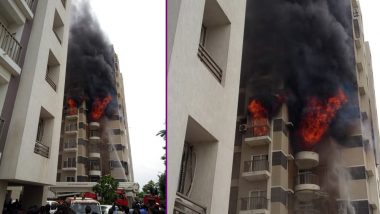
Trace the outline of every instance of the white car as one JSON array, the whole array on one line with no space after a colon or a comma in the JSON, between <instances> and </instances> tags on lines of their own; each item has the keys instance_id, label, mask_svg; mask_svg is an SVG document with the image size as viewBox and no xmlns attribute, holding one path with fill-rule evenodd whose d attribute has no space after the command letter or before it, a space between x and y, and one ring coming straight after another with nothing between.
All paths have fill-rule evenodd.
<instances>
[{"instance_id":1,"label":"white car","mask_svg":"<svg viewBox=\"0 0 380 214\"><path fill-rule=\"evenodd\" d=\"M97 201L93 199L88 198L76 197L68 197L70 198L66 198L66 203L67 201L70 205L70 207L75 213L80 214L86 214L85 209L88 205L91 209L91 213L94 214L101 214L100 203Z\"/></svg>"}]
</instances>

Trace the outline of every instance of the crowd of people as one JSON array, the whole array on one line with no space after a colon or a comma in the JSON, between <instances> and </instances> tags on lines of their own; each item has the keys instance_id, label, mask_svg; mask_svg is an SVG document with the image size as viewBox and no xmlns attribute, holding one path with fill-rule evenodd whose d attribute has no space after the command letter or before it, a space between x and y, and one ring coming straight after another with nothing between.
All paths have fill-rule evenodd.
<instances>
[{"instance_id":1,"label":"crowd of people","mask_svg":"<svg viewBox=\"0 0 380 214\"><path fill-rule=\"evenodd\" d=\"M156 204L146 205L141 201L137 197L132 206L132 210L129 209L129 207L124 207L118 206L114 203L110 209L109 208L108 214L164 214L165 212L162 205L161 208ZM2 214L50 214L51 207L48 203L44 206L39 206L41 207L35 205L25 209L21 203L17 200L13 201L6 201L4 205ZM58 214L75 214L75 211L71 209L69 204L65 203L62 203L57 206L55 213ZM93 214L89 206L85 208L86 213Z\"/></svg>"}]
</instances>

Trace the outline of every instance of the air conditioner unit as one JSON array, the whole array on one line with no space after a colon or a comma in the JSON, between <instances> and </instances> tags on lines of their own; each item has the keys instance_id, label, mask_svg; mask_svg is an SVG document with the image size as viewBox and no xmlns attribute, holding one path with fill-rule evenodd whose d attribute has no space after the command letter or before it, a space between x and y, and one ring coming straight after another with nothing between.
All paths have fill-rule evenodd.
<instances>
[{"instance_id":1,"label":"air conditioner unit","mask_svg":"<svg viewBox=\"0 0 380 214\"><path fill-rule=\"evenodd\" d=\"M244 133L247 132L248 128L248 125L246 124L241 124L239 127L239 131L240 133Z\"/></svg>"}]
</instances>

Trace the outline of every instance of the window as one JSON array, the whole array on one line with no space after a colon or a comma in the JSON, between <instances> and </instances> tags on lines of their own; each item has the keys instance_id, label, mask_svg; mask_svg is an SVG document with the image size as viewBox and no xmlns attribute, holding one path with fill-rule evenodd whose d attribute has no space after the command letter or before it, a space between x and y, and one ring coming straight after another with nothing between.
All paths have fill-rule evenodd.
<instances>
[{"instance_id":1,"label":"window","mask_svg":"<svg viewBox=\"0 0 380 214\"><path fill-rule=\"evenodd\" d=\"M39 120L37 132L37 136L36 141L37 143L41 143L43 139L44 124L44 120L40 118Z\"/></svg>"},{"instance_id":2,"label":"window","mask_svg":"<svg viewBox=\"0 0 380 214\"><path fill-rule=\"evenodd\" d=\"M249 198L248 203L249 208L258 209L266 209L267 207L267 192L265 191L259 190L249 191Z\"/></svg>"},{"instance_id":3,"label":"window","mask_svg":"<svg viewBox=\"0 0 380 214\"><path fill-rule=\"evenodd\" d=\"M224 71L226 70L228 54L230 31L230 22L223 10L216 0L206 0L203 18L200 35L198 51L198 56L203 63L213 75L220 83L223 81Z\"/></svg>"},{"instance_id":4,"label":"window","mask_svg":"<svg viewBox=\"0 0 380 214\"><path fill-rule=\"evenodd\" d=\"M68 157L66 161L64 161L64 168L75 168L76 166L76 158L74 157Z\"/></svg>"},{"instance_id":5,"label":"window","mask_svg":"<svg viewBox=\"0 0 380 214\"><path fill-rule=\"evenodd\" d=\"M112 160L108 163L110 163L110 167L113 168L118 168L122 167L122 163L121 165L120 161L116 161Z\"/></svg>"},{"instance_id":6,"label":"window","mask_svg":"<svg viewBox=\"0 0 380 214\"><path fill-rule=\"evenodd\" d=\"M122 133L123 132L119 129L113 129L113 134L116 135L121 135Z\"/></svg>"},{"instance_id":7,"label":"window","mask_svg":"<svg viewBox=\"0 0 380 214\"><path fill-rule=\"evenodd\" d=\"M77 147L76 142L76 138L70 138L66 139L66 140L64 144L64 148L75 148Z\"/></svg>"},{"instance_id":8,"label":"window","mask_svg":"<svg viewBox=\"0 0 380 214\"><path fill-rule=\"evenodd\" d=\"M61 43L62 45L63 33L64 29L64 25L62 20L60 16L57 11L56 9L54 16L53 29L53 31L54 33L60 44Z\"/></svg>"},{"instance_id":9,"label":"window","mask_svg":"<svg viewBox=\"0 0 380 214\"><path fill-rule=\"evenodd\" d=\"M48 60L46 71L45 79L46 81L54 91L57 91L57 84L59 80L59 73L60 65L57 59L52 52L53 51L49 51Z\"/></svg>"},{"instance_id":10,"label":"window","mask_svg":"<svg viewBox=\"0 0 380 214\"><path fill-rule=\"evenodd\" d=\"M75 177L71 176L67 176L66 179L67 182L75 182Z\"/></svg>"},{"instance_id":11,"label":"window","mask_svg":"<svg viewBox=\"0 0 380 214\"><path fill-rule=\"evenodd\" d=\"M67 121L65 128L66 131L77 131L77 125L76 121Z\"/></svg>"}]
</instances>

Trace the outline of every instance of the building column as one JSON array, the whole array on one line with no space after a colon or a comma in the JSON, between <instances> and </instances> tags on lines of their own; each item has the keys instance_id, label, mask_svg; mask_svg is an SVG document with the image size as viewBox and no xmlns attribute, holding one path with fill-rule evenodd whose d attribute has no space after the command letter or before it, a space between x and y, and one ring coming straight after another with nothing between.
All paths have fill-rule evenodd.
<instances>
[{"instance_id":1,"label":"building column","mask_svg":"<svg viewBox=\"0 0 380 214\"><path fill-rule=\"evenodd\" d=\"M3 208L3 206L6 198L7 190L7 182L5 181L1 181L0 179L0 213L4 212L3 211L4 206Z\"/></svg>"},{"instance_id":2,"label":"building column","mask_svg":"<svg viewBox=\"0 0 380 214\"><path fill-rule=\"evenodd\" d=\"M41 186L25 185L23 189L23 192L21 200L20 200L24 209L26 210L30 207L34 205L38 206L39 207L46 204L47 196L47 186Z\"/></svg>"}]
</instances>

